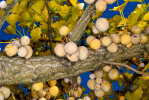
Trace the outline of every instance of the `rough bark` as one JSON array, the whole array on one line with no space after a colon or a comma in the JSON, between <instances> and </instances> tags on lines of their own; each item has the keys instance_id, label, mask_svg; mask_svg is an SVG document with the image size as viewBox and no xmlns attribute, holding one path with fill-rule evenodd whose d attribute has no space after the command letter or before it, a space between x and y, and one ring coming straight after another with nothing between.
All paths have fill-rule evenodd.
<instances>
[{"instance_id":1,"label":"rough bark","mask_svg":"<svg viewBox=\"0 0 149 100\"><path fill-rule=\"evenodd\" d=\"M12 3L7 6L8 7L4 9L4 14L0 19L0 30L5 21L7 17L10 13L13 8L19 0L13 0Z\"/></svg>"},{"instance_id":2,"label":"rough bark","mask_svg":"<svg viewBox=\"0 0 149 100\"><path fill-rule=\"evenodd\" d=\"M83 61L79 61L75 63L70 61L65 58L61 58L54 56L39 57L37 56L27 60L19 57L15 57L11 58L4 56L0 56L0 84L23 84L39 82L44 81L48 81L56 79L61 79L67 77L75 76L88 71L92 71L96 69L97 69L103 65L102 61L118 61L128 59L132 57L141 55L145 52L149 52L149 43L140 45L142 44L135 45L130 48L129 49L121 45L119 45L119 49L117 53L112 54L108 52L107 52L106 48L102 48L98 50L93 50L89 49L89 55L88 59ZM83 33L95 10L95 9L94 5L88 5L82 16L71 33L69 37L69 41L73 41L74 42L78 41L81 37L82 32Z\"/></svg>"},{"instance_id":3,"label":"rough bark","mask_svg":"<svg viewBox=\"0 0 149 100\"><path fill-rule=\"evenodd\" d=\"M107 52L106 48L102 48L98 50L93 50L89 49L89 56L87 60L81 61L75 62L77 63L71 62L65 58L61 58L54 56L36 57L32 57L32 58L28 60L18 57L9 58L5 56L1 56L0 59L0 84L18 84L25 83L23 84L29 83L33 83L37 82L46 81L57 79L61 79L67 77L75 76L88 71L92 71L99 68L103 65L102 61L118 61L128 59L135 56L139 56L143 54L145 52L149 52L149 51L147 51L149 48L149 43L140 45L142 44L135 45L130 48L129 49L121 45L119 45L119 49L117 53L112 54L112 53Z\"/></svg>"}]
</instances>

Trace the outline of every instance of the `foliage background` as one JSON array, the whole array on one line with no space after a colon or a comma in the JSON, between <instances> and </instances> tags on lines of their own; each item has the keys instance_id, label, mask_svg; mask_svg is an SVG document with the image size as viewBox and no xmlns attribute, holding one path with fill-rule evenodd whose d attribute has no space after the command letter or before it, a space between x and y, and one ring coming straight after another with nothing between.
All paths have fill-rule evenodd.
<instances>
[{"instance_id":1,"label":"foliage background","mask_svg":"<svg viewBox=\"0 0 149 100\"><path fill-rule=\"evenodd\" d=\"M8 23L6 21L3 26L0 30L0 40L11 40L13 38L17 38L18 36L5 33L4 30L4 28L5 30L7 25L8 27ZM118 11L109 11L108 9L112 9L113 7L117 6L117 2L113 3L115 4L109 5L108 4L107 9L105 12L104 11L101 17L110 18L111 18L116 15L120 15ZM131 12L135 10L134 9L138 6L136 5L141 3L138 2L128 2L128 3L125 8L123 12L125 17L128 17ZM82 81L81 85L85 88L88 89L83 93L85 94L89 94L90 89L87 87L87 82L89 79L89 74L92 72L87 72L85 73L84 73L80 75L82 79ZM115 90L120 90L123 88L123 84L122 87L119 87L119 85L118 81L116 82L112 82L113 88ZM6 44L0 44L1 51L3 51L4 48ZM124 3L124 0L118 0L119 4L120 5ZM78 0L78 2L83 3L84 3L84 0ZM148 5L149 1L149 0L144 0ZM126 72L126 70L127 69L123 68L123 71ZM19 30L21 29L18 25L17 28ZM114 98L114 96L112 95L109 96L112 98ZM85 5L84 10L87 5L86 2ZM132 71L130 71L130 73L135 73ZM135 68L135 66L132 67ZM22 86L21 84L20 86Z\"/></svg>"}]
</instances>

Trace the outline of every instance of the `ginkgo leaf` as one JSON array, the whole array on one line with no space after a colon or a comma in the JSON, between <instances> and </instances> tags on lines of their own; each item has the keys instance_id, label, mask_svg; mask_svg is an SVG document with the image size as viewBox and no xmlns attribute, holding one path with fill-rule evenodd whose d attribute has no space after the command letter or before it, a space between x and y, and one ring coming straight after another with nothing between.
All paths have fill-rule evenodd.
<instances>
[{"instance_id":1,"label":"ginkgo leaf","mask_svg":"<svg viewBox=\"0 0 149 100\"><path fill-rule=\"evenodd\" d=\"M149 21L149 12L148 12L143 16L143 20Z\"/></svg>"},{"instance_id":2,"label":"ginkgo leaf","mask_svg":"<svg viewBox=\"0 0 149 100\"><path fill-rule=\"evenodd\" d=\"M4 32L10 34L16 34L16 29L10 25L5 28L7 29L4 29Z\"/></svg>"},{"instance_id":3,"label":"ginkgo leaf","mask_svg":"<svg viewBox=\"0 0 149 100\"><path fill-rule=\"evenodd\" d=\"M137 25L142 29L140 30L144 30L144 29L148 24L146 21L142 21L142 20L137 23Z\"/></svg>"},{"instance_id":4,"label":"ginkgo leaf","mask_svg":"<svg viewBox=\"0 0 149 100\"><path fill-rule=\"evenodd\" d=\"M129 2L128 1L124 2L122 5L112 8L114 9L108 9L111 11L117 11L122 12L127 4Z\"/></svg>"},{"instance_id":5,"label":"ginkgo leaf","mask_svg":"<svg viewBox=\"0 0 149 100\"><path fill-rule=\"evenodd\" d=\"M77 4L78 0L69 0L72 5L75 6Z\"/></svg>"},{"instance_id":6,"label":"ginkgo leaf","mask_svg":"<svg viewBox=\"0 0 149 100\"><path fill-rule=\"evenodd\" d=\"M58 33L61 26L66 25L67 27L67 22L64 20L60 20L62 21L56 21L56 23L51 23L51 26L54 30L55 29Z\"/></svg>"},{"instance_id":7,"label":"ginkgo leaf","mask_svg":"<svg viewBox=\"0 0 149 100\"><path fill-rule=\"evenodd\" d=\"M134 2L142 2L142 0L125 0L123 1Z\"/></svg>"},{"instance_id":8,"label":"ginkgo leaf","mask_svg":"<svg viewBox=\"0 0 149 100\"><path fill-rule=\"evenodd\" d=\"M19 4L20 3L16 3L16 4L12 10L11 12L13 13L17 13L18 12Z\"/></svg>"},{"instance_id":9,"label":"ginkgo leaf","mask_svg":"<svg viewBox=\"0 0 149 100\"><path fill-rule=\"evenodd\" d=\"M0 9L0 19L4 14L4 10Z\"/></svg>"},{"instance_id":10,"label":"ginkgo leaf","mask_svg":"<svg viewBox=\"0 0 149 100\"><path fill-rule=\"evenodd\" d=\"M19 21L21 22L21 21L25 22L32 21L32 17L31 19L30 15L28 11L23 11L20 15L20 17ZM24 18L24 16L25 16L25 17Z\"/></svg>"},{"instance_id":11,"label":"ginkgo leaf","mask_svg":"<svg viewBox=\"0 0 149 100\"><path fill-rule=\"evenodd\" d=\"M43 22L44 20L41 15L37 14L34 14L33 19L35 22Z\"/></svg>"},{"instance_id":12,"label":"ginkgo leaf","mask_svg":"<svg viewBox=\"0 0 149 100\"><path fill-rule=\"evenodd\" d=\"M18 14L24 11L24 9L25 11L28 4L29 0L21 0L21 1L18 6L17 8L16 6L16 12L14 13L18 13Z\"/></svg>"},{"instance_id":13,"label":"ginkgo leaf","mask_svg":"<svg viewBox=\"0 0 149 100\"><path fill-rule=\"evenodd\" d=\"M46 5L42 11L42 15L44 16L45 21L47 21L49 17L48 15L48 11L46 7Z\"/></svg>"},{"instance_id":14,"label":"ginkgo leaf","mask_svg":"<svg viewBox=\"0 0 149 100\"><path fill-rule=\"evenodd\" d=\"M33 42L37 42L41 37L41 32L42 34L41 30L42 29L38 27L36 28L35 28L31 30L31 34L29 35L31 35L31 39Z\"/></svg>"},{"instance_id":15,"label":"ginkgo leaf","mask_svg":"<svg viewBox=\"0 0 149 100\"><path fill-rule=\"evenodd\" d=\"M40 14L41 14L41 12L45 4L46 3L42 0L41 0L37 2L30 7L36 12Z\"/></svg>"},{"instance_id":16,"label":"ginkgo leaf","mask_svg":"<svg viewBox=\"0 0 149 100\"><path fill-rule=\"evenodd\" d=\"M128 23L128 19L126 18L125 18L121 20L117 26L118 27L120 27L126 25Z\"/></svg>"},{"instance_id":17,"label":"ginkgo leaf","mask_svg":"<svg viewBox=\"0 0 149 100\"><path fill-rule=\"evenodd\" d=\"M55 11L56 14L57 12L58 11L61 9L60 4L59 4L55 1L49 1L48 4L51 11Z\"/></svg>"},{"instance_id":18,"label":"ginkgo leaf","mask_svg":"<svg viewBox=\"0 0 149 100\"><path fill-rule=\"evenodd\" d=\"M41 29L46 31L47 29L48 31L48 24L45 22L40 22L40 27Z\"/></svg>"},{"instance_id":19,"label":"ginkgo leaf","mask_svg":"<svg viewBox=\"0 0 149 100\"><path fill-rule=\"evenodd\" d=\"M7 5L8 4L12 3L13 0L6 0Z\"/></svg>"},{"instance_id":20,"label":"ginkgo leaf","mask_svg":"<svg viewBox=\"0 0 149 100\"><path fill-rule=\"evenodd\" d=\"M12 14L8 16L6 20L10 25L15 26L16 23L19 19L19 15L15 14Z\"/></svg>"},{"instance_id":21,"label":"ginkgo leaf","mask_svg":"<svg viewBox=\"0 0 149 100\"><path fill-rule=\"evenodd\" d=\"M71 10L71 7L66 5L62 6L61 7L61 8L59 12L58 12L62 18L65 18L63 19L67 20Z\"/></svg>"},{"instance_id":22,"label":"ginkgo leaf","mask_svg":"<svg viewBox=\"0 0 149 100\"><path fill-rule=\"evenodd\" d=\"M62 1L65 1L63 0L53 0L55 1L60 4L61 4Z\"/></svg>"}]
</instances>

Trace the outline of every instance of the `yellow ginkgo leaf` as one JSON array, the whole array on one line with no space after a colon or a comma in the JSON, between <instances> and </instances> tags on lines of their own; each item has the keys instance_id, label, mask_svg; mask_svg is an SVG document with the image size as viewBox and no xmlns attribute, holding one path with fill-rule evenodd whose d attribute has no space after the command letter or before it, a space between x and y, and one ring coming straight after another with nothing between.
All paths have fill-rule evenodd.
<instances>
[{"instance_id":1,"label":"yellow ginkgo leaf","mask_svg":"<svg viewBox=\"0 0 149 100\"><path fill-rule=\"evenodd\" d=\"M32 21L32 17L31 19L29 12L28 14L28 11L24 11L20 14L20 18L19 21L21 22L25 22ZM24 16L25 16L25 17L24 18Z\"/></svg>"},{"instance_id":2,"label":"yellow ginkgo leaf","mask_svg":"<svg viewBox=\"0 0 149 100\"><path fill-rule=\"evenodd\" d=\"M149 24L145 21L140 21L139 20L138 25L141 29L141 30L145 30L143 29Z\"/></svg>"},{"instance_id":3,"label":"yellow ginkgo leaf","mask_svg":"<svg viewBox=\"0 0 149 100\"><path fill-rule=\"evenodd\" d=\"M37 14L34 14L33 19L35 22L43 22L44 20L41 15Z\"/></svg>"},{"instance_id":4,"label":"yellow ginkgo leaf","mask_svg":"<svg viewBox=\"0 0 149 100\"><path fill-rule=\"evenodd\" d=\"M7 29L4 29L4 32L10 34L16 34L16 29L10 25L5 28Z\"/></svg>"},{"instance_id":5,"label":"yellow ginkgo leaf","mask_svg":"<svg viewBox=\"0 0 149 100\"><path fill-rule=\"evenodd\" d=\"M49 17L47 8L46 5L42 11L42 15L44 16L45 21L47 21Z\"/></svg>"},{"instance_id":6,"label":"yellow ginkgo leaf","mask_svg":"<svg viewBox=\"0 0 149 100\"><path fill-rule=\"evenodd\" d=\"M76 5L78 0L69 0L72 5L75 6Z\"/></svg>"},{"instance_id":7,"label":"yellow ginkgo leaf","mask_svg":"<svg viewBox=\"0 0 149 100\"><path fill-rule=\"evenodd\" d=\"M7 5L8 4L12 3L13 0L6 0Z\"/></svg>"},{"instance_id":8,"label":"yellow ginkgo leaf","mask_svg":"<svg viewBox=\"0 0 149 100\"><path fill-rule=\"evenodd\" d=\"M17 21L19 20L19 15L15 14L10 14L7 18L6 20L10 25L15 26Z\"/></svg>"},{"instance_id":9,"label":"yellow ginkgo leaf","mask_svg":"<svg viewBox=\"0 0 149 100\"><path fill-rule=\"evenodd\" d=\"M0 19L4 14L4 10L0 9Z\"/></svg>"},{"instance_id":10,"label":"yellow ginkgo leaf","mask_svg":"<svg viewBox=\"0 0 149 100\"><path fill-rule=\"evenodd\" d=\"M45 22L40 22L40 28L45 31L48 30L48 24Z\"/></svg>"},{"instance_id":11,"label":"yellow ginkgo leaf","mask_svg":"<svg viewBox=\"0 0 149 100\"><path fill-rule=\"evenodd\" d=\"M48 4L51 11L55 11L56 14L57 12L58 11L61 9L60 4L59 4L55 1L49 1Z\"/></svg>"},{"instance_id":12,"label":"yellow ginkgo leaf","mask_svg":"<svg viewBox=\"0 0 149 100\"><path fill-rule=\"evenodd\" d=\"M30 7L36 12L40 14L41 14L41 12L45 4L46 3L42 0L41 0L37 2Z\"/></svg>"},{"instance_id":13,"label":"yellow ginkgo leaf","mask_svg":"<svg viewBox=\"0 0 149 100\"><path fill-rule=\"evenodd\" d=\"M29 0L21 0L21 1L18 6L18 8L16 8L16 13L18 13L18 14L24 11L25 10L26 10Z\"/></svg>"},{"instance_id":14,"label":"yellow ginkgo leaf","mask_svg":"<svg viewBox=\"0 0 149 100\"><path fill-rule=\"evenodd\" d=\"M121 20L117 26L118 27L125 26L127 24L128 20L129 19L125 18Z\"/></svg>"},{"instance_id":15,"label":"yellow ginkgo leaf","mask_svg":"<svg viewBox=\"0 0 149 100\"><path fill-rule=\"evenodd\" d=\"M149 21L149 12L148 12L143 16L143 20Z\"/></svg>"},{"instance_id":16,"label":"yellow ginkgo leaf","mask_svg":"<svg viewBox=\"0 0 149 100\"><path fill-rule=\"evenodd\" d=\"M114 9L108 9L111 11L117 11L122 12L127 4L129 2L128 1L124 2L122 5L112 8Z\"/></svg>"},{"instance_id":17,"label":"yellow ginkgo leaf","mask_svg":"<svg viewBox=\"0 0 149 100\"><path fill-rule=\"evenodd\" d=\"M37 27L39 28L35 28L31 30L31 34L29 35L31 35L31 39L33 42L37 42L41 37L41 32L42 34L41 29L42 28Z\"/></svg>"},{"instance_id":18,"label":"yellow ginkgo leaf","mask_svg":"<svg viewBox=\"0 0 149 100\"><path fill-rule=\"evenodd\" d=\"M142 0L125 0L123 1L134 2L142 2Z\"/></svg>"},{"instance_id":19,"label":"yellow ginkgo leaf","mask_svg":"<svg viewBox=\"0 0 149 100\"><path fill-rule=\"evenodd\" d=\"M18 12L19 4L18 2L14 7L11 12L13 13L17 13Z\"/></svg>"},{"instance_id":20,"label":"yellow ginkgo leaf","mask_svg":"<svg viewBox=\"0 0 149 100\"><path fill-rule=\"evenodd\" d=\"M62 6L61 5L61 10L59 12L60 16L65 19L67 19L68 16L70 11L71 11L71 7L70 7L66 5Z\"/></svg>"}]
</instances>

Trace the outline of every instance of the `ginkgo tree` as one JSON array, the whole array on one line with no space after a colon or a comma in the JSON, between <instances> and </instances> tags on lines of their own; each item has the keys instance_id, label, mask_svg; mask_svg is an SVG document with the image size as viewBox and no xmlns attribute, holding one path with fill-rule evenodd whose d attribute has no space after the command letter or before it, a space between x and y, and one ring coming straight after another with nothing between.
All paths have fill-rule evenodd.
<instances>
[{"instance_id":1,"label":"ginkgo tree","mask_svg":"<svg viewBox=\"0 0 149 100\"><path fill-rule=\"evenodd\" d=\"M108 100L112 99L108 96L113 92L111 82L119 81L119 88L124 84L124 88L120 91L114 91L114 99L125 100L125 99L132 100L148 100L149 89L149 75L147 71L148 70L149 36L149 18L148 5L142 0L124 0L123 4L119 6L118 0L83 0L88 4L84 11L84 3L80 3L76 0L5 0L0 2L0 29L6 20L9 25L4 30L5 33L16 35L19 38L12 39L9 41L2 40L2 43L8 43L0 57L1 60L0 65L0 84L7 85L0 88L0 98L4 99L5 98L12 99L31 100L32 98L36 100L62 99L75 100L75 99L82 100L94 100L95 98L102 99L107 98ZM89 71L93 71L89 76L90 78L87 83L90 90L90 94L82 95L85 90L81 85L81 77L77 75ZM119 11L120 15L115 15L114 17L109 19L100 17L107 8L108 4L112 4L117 1L117 7L108 10ZM125 19L123 11L128 2L140 2L132 13ZM22 87L19 92L16 92L17 86L13 84L27 84L23 87L27 87L29 91L26 96L24 96ZM134 74L129 73L131 70L135 72ZM135 64L136 68L130 67ZM126 68L126 72L124 72L124 68ZM22 29L18 29L19 26Z\"/></svg>"}]
</instances>

